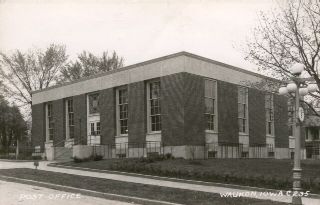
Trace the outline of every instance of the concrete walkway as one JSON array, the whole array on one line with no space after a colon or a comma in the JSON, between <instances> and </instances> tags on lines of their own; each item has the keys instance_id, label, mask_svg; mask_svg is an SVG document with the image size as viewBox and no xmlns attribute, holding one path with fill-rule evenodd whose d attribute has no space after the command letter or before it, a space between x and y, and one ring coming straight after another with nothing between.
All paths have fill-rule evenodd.
<instances>
[{"instance_id":1,"label":"concrete walkway","mask_svg":"<svg viewBox=\"0 0 320 205\"><path fill-rule=\"evenodd\" d=\"M257 190L255 194L254 192L242 189L230 188L208 185L203 185L193 184L185 182L177 182L159 179L153 179L141 177L133 176L127 176L119 174L97 172L80 170L63 168L53 167L47 166L47 164L52 162L42 161L37 169L43 170L84 176L100 178L109 179L127 182L144 184L175 188L191 190L205 192L222 194L231 193L239 194L240 193L245 194L250 192L248 197L253 198L266 200L270 200L291 203L291 197L285 195L285 192L283 196L271 196L267 193L261 192ZM8 162L0 161L0 169L21 168L34 168L33 162ZM316 205L320 204L320 199L316 199L308 197L302 197L303 204L310 205Z\"/></svg>"}]
</instances>

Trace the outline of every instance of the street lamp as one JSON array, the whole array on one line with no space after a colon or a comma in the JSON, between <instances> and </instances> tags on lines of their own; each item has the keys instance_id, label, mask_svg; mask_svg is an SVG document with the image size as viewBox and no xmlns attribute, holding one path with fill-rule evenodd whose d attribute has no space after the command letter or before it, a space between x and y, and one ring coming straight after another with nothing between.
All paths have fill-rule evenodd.
<instances>
[{"instance_id":1,"label":"street lamp","mask_svg":"<svg viewBox=\"0 0 320 205\"><path fill-rule=\"evenodd\" d=\"M301 171L302 173L301 164L301 146L300 139L301 141L300 130L301 124L304 119L304 114L303 109L300 105L300 98L308 94L308 93L317 91L318 87L314 82L314 78L301 78L300 76L304 68L304 64L296 64L290 68L290 71L293 75L290 82L286 86L279 89L279 95L286 95L289 93L295 93L294 96L295 102L294 113L293 117L295 125L295 133L294 131L295 139L294 164L293 171L293 191L294 193L292 199L292 204L297 204L301 205L302 201L299 192L301 189ZM309 81L309 83L306 87L306 85Z\"/></svg>"}]
</instances>

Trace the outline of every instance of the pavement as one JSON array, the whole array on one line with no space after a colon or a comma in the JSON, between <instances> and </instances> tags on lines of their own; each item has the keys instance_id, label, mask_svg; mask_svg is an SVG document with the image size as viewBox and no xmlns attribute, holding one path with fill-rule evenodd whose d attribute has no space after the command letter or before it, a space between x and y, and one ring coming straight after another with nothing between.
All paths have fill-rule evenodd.
<instances>
[{"instance_id":1,"label":"pavement","mask_svg":"<svg viewBox=\"0 0 320 205\"><path fill-rule=\"evenodd\" d=\"M127 176L122 174L110 173L106 173L90 171L81 170L47 166L51 162L45 161L40 161L38 169L48 171L84 176L100 178L116 180L126 182L145 184L158 186L167 187L197 191L212 193L225 194L232 193L239 194L246 194L245 196L247 197L265 200L270 200L289 203L291 202L292 198L291 196L287 196L286 193L277 195L270 195L270 193L266 193L258 190L253 193L251 187L250 192L246 189L235 188L231 188L219 186L205 185L190 183L187 181L173 181L162 179L153 179L140 176ZM0 169L21 168L34 168L33 162L18 162L0 161ZM304 205L320 205L320 198L303 197L302 200Z\"/></svg>"}]
</instances>

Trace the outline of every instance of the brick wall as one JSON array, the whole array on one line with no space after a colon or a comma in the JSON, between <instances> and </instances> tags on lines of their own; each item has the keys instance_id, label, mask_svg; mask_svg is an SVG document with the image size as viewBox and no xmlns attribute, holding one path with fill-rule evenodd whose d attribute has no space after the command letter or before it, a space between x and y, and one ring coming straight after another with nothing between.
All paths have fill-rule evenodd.
<instances>
[{"instance_id":1,"label":"brick wall","mask_svg":"<svg viewBox=\"0 0 320 205\"><path fill-rule=\"evenodd\" d=\"M41 104L32 105L32 135L31 139L32 143L32 146L41 146L43 149L46 138L45 127L46 127L45 114L45 103L41 103Z\"/></svg>"},{"instance_id":2,"label":"brick wall","mask_svg":"<svg viewBox=\"0 0 320 205\"><path fill-rule=\"evenodd\" d=\"M185 140L186 144L191 145L203 145L205 142L205 124L204 107L205 109L204 100L204 78L200 76L194 75L195 74L184 73L184 113L185 113L184 118L184 130Z\"/></svg>"},{"instance_id":3,"label":"brick wall","mask_svg":"<svg viewBox=\"0 0 320 205\"><path fill-rule=\"evenodd\" d=\"M128 133L129 137L128 140L129 142L140 143L144 143L145 141L147 128L146 115L146 103L145 86L145 82L143 81L141 82L133 83L128 85L129 96L129 104L128 129Z\"/></svg>"},{"instance_id":4,"label":"brick wall","mask_svg":"<svg viewBox=\"0 0 320 205\"><path fill-rule=\"evenodd\" d=\"M288 130L288 115L287 98L283 96L275 95L274 96L274 116L275 136L275 147L280 148L288 148L289 146L289 140L288 135L289 137Z\"/></svg>"},{"instance_id":5,"label":"brick wall","mask_svg":"<svg viewBox=\"0 0 320 205\"><path fill-rule=\"evenodd\" d=\"M63 147L64 146L65 134L65 116L64 101L65 100L61 99L52 102L53 110L54 129L54 133L53 144L55 146Z\"/></svg>"},{"instance_id":6,"label":"brick wall","mask_svg":"<svg viewBox=\"0 0 320 205\"><path fill-rule=\"evenodd\" d=\"M183 109L184 101L184 95L183 97L184 89L184 77L183 73L176 74L165 76L161 78L161 109L162 131L161 130L162 138L162 142L166 145L186 145L185 139L184 126L184 107Z\"/></svg>"},{"instance_id":7,"label":"brick wall","mask_svg":"<svg viewBox=\"0 0 320 205\"><path fill-rule=\"evenodd\" d=\"M99 103L100 109L100 113L101 133L101 143L104 144L111 144L115 143L114 137L116 136L116 123L115 121L116 117L115 96L115 90L112 88L100 91Z\"/></svg>"},{"instance_id":8,"label":"brick wall","mask_svg":"<svg viewBox=\"0 0 320 205\"><path fill-rule=\"evenodd\" d=\"M217 81L218 89L218 126L219 136L218 138L219 142L238 143L239 141L238 132L239 134L238 123L238 93L238 89L237 85L221 81Z\"/></svg>"},{"instance_id":9,"label":"brick wall","mask_svg":"<svg viewBox=\"0 0 320 205\"><path fill-rule=\"evenodd\" d=\"M86 95L84 94L82 95L78 95L73 97L74 109L74 115L75 135L75 144L86 144L87 142L87 112L86 99Z\"/></svg>"},{"instance_id":10,"label":"brick wall","mask_svg":"<svg viewBox=\"0 0 320 205\"><path fill-rule=\"evenodd\" d=\"M248 100L249 118L249 142L250 146L256 144L265 144L266 142L266 122L265 101L265 92L255 89L249 88Z\"/></svg>"}]
</instances>

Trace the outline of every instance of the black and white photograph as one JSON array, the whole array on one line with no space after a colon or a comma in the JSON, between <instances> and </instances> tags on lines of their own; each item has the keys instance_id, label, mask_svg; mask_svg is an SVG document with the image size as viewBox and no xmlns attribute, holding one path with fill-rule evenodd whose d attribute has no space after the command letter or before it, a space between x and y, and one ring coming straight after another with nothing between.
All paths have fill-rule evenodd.
<instances>
[{"instance_id":1,"label":"black and white photograph","mask_svg":"<svg viewBox=\"0 0 320 205\"><path fill-rule=\"evenodd\" d=\"M320 0L0 0L0 205L216 205L320 205Z\"/></svg>"}]
</instances>

